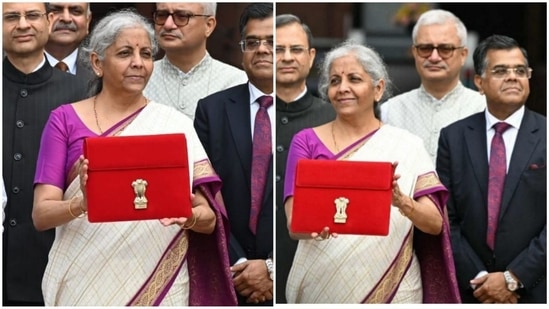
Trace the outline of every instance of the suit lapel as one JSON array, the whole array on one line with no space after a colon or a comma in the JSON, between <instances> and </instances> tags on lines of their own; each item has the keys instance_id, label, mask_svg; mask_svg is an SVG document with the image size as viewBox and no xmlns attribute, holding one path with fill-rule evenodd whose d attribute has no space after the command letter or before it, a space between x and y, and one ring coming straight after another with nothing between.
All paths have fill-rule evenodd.
<instances>
[{"instance_id":1,"label":"suit lapel","mask_svg":"<svg viewBox=\"0 0 549 309\"><path fill-rule=\"evenodd\" d=\"M488 168L486 142L486 123L484 113L479 113L473 118L471 120L468 124L464 134L465 138L465 142L469 157L476 179L477 183L479 186L482 194L483 200L487 201L487 190Z\"/></svg>"},{"instance_id":2,"label":"suit lapel","mask_svg":"<svg viewBox=\"0 0 549 309\"><path fill-rule=\"evenodd\" d=\"M531 112L527 109L525 109L525 113L518 132L512 154L508 172L506 176L503 193L500 214L500 219L507 208L516 189L521 176L523 172L526 168L532 154L540 141L540 137L538 134L539 128L536 122L532 118Z\"/></svg>"},{"instance_id":3,"label":"suit lapel","mask_svg":"<svg viewBox=\"0 0 549 309\"><path fill-rule=\"evenodd\" d=\"M232 138L237 150L241 165L245 173L248 185L250 186L251 171L252 149L251 127L250 120L250 107L249 103L250 97L248 84L244 84L231 94L227 101L225 110L227 115Z\"/></svg>"}]
</instances>

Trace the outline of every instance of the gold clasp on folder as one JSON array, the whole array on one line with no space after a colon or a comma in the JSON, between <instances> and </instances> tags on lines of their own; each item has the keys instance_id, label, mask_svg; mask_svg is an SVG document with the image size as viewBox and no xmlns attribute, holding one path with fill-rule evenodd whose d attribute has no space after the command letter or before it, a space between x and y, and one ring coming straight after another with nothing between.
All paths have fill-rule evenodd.
<instances>
[{"instance_id":1,"label":"gold clasp on folder","mask_svg":"<svg viewBox=\"0 0 549 309\"><path fill-rule=\"evenodd\" d=\"M145 195L146 187L148 184L146 180L142 179L137 179L131 183L132 186L134 190L135 194L134 205L135 209L146 209L147 207L147 203L148 201Z\"/></svg>"},{"instance_id":2,"label":"gold clasp on folder","mask_svg":"<svg viewBox=\"0 0 549 309\"><path fill-rule=\"evenodd\" d=\"M336 209L336 212L334 216L334 223L346 223L347 216L346 211L349 201L349 199L345 197L339 197L334 200L335 205Z\"/></svg>"}]
</instances>

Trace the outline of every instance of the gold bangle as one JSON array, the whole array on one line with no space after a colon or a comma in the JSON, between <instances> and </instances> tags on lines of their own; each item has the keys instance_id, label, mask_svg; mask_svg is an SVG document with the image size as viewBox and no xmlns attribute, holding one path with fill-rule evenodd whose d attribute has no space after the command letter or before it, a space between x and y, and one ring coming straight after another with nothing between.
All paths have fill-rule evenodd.
<instances>
[{"instance_id":1,"label":"gold bangle","mask_svg":"<svg viewBox=\"0 0 549 309\"><path fill-rule=\"evenodd\" d=\"M180 227L185 230L187 229L191 229L196 225L198 218L198 216L193 216L193 220L194 219L191 225L189 226L188 226L185 224L184 224Z\"/></svg>"},{"instance_id":2,"label":"gold bangle","mask_svg":"<svg viewBox=\"0 0 549 309\"><path fill-rule=\"evenodd\" d=\"M75 199L79 197L75 196L69 202L68 207L68 211L73 218L82 218L85 214L85 212L81 210L83 209L80 206L81 214L77 216L73 214L73 213L71 209L72 204Z\"/></svg>"}]
</instances>

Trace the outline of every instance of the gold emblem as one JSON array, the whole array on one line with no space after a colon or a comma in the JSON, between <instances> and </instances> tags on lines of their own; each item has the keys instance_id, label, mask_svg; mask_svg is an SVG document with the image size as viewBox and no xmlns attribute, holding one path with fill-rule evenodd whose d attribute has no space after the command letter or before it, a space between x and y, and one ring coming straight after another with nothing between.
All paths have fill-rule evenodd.
<instances>
[{"instance_id":1,"label":"gold emblem","mask_svg":"<svg viewBox=\"0 0 549 309\"><path fill-rule=\"evenodd\" d=\"M339 197L334 200L335 205L336 209L336 212L334 216L334 223L346 223L347 216L346 211L349 201L349 199L344 197Z\"/></svg>"},{"instance_id":2,"label":"gold emblem","mask_svg":"<svg viewBox=\"0 0 549 309\"><path fill-rule=\"evenodd\" d=\"M146 187L148 184L146 180L142 179L137 179L131 183L135 193L134 205L135 209L146 209L147 207L147 203L148 201L145 195Z\"/></svg>"}]
</instances>

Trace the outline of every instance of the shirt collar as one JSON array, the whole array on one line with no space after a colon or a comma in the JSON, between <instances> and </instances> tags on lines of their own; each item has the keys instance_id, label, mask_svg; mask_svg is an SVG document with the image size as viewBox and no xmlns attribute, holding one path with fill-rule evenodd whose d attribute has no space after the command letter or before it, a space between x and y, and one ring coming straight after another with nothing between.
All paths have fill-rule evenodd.
<instances>
[{"instance_id":1,"label":"shirt collar","mask_svg":"<svg viewBox=\"0 0 549 309\"><path fill-rule=\"evenodd\" d=\"M486 130L488 131L494 127L492 126L498 122L505 122L509 124L514 128L519 129L521 124L522 119L524 115L525 109L524 105L516 111L514 113L504 120L500 120L493 116L488 110L488 108L485 109L486 125Z\"/></svg>"},{"instance_id":2,"label":"shirt collar","mask_svg":"<svg viewBox=\"0 0 549 309\"><path fill-rule=\"evenodd\" d=\"M78 48L73 51L73 52L63 59L59 60L55 58L46 51L45 52L46 57L47 57L50 64L53 68L58 62L62 61L67 65L70 73L72 74L76 74L76 65L78 54Z\"/></svg>"},{"instance_id":3,"label":"shirt collar","mask_svg":"<svg viewBox=\"0 0 549 309\"><path fill-rule=\"evenodd\" d=\"M41 62L38 65L32 72L33 73L37 71L41 68L42 68L46 61L46 57L43 57Z\"/></svg>"},{"instance_id":4,"label":"shirt collar","mask_svg":"<svg viewBox=\"0 0 549 309\"><path fill-rule=\"evenodd\" d=\"M302 92L292 101L296 101L300 99L305 96L305 95L307 92L307 86L305 85L303 92Z\"/></svg>"},{"instance_id":5,"label":"shirt collar","mask_svg":"<svg viewBox=\"0 0 549 309\"><path fill-rule=\"evenodd\" d=\"M267 95L273 96L273 93L267 94L266 94L261 91L250 82L248 82L250 97L250 101L249 103L250 105L256 102L258 98L262 96Z\"/></svg>"}]
</instances>

